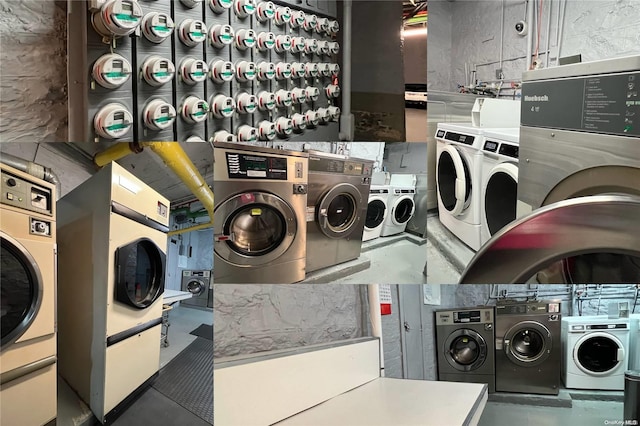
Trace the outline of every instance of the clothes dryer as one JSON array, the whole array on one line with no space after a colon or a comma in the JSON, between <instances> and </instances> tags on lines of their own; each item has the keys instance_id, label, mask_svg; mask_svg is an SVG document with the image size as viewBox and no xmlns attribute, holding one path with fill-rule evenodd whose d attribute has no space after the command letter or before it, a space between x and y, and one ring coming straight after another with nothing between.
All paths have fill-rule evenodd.
<instances>
[{"instance_id":1,"label":"clothes dryer","mask_svg":"<svg viewBox=\"0 0 640 426\"><path fill-rule=\"evenodd\" d=\"M192 298L184 300L180 303L187 306L208 307L208 298L211 282L211 271L207 270L182 270L182 277L181 290L192 293Z\"/></svg>"},{"instance_id":2,"label":"clothes dryer","mask_svg":"<svg viewBox=\"0 0 640 426\"><path fill-rule=\"evenodd\" d=\"M483 157L482 165L481 228L481 244L485 243L502 228L516 219L516 214L518 179L519 133L518 127L511 129L486 129L484 145L482 149Z\"/></svg>"},{"instance_id":3,"label":"clothes dryer","mask_svg":"<svg viewBox=\"0 0 640 426\"><path fill-rule=\"evenodd\" d=\"M215 227L214 236L214 283L295 283L305 278L305 267L307 228L307 214L308 154L298 152L229 143L214 143L214 183L216 195L214 214Z\"/></svg>"},{"instance_id":4,"label":"clothes dryer","mask_svg":"<svg viewBox=\"0 0 640 426\"><path fill-rule=\"evenodd\" d=\"M624 390L624 373L629 364L630 339L630 323L628 318L610 319L604 316L586 316L582 317L566 317L562 319L563 352L562 375L566 387L574 389Z\"/></svg>"},{"instance_id":5,"label":"clothes dryer","mask_svg":"<svg viewBox=\"0 0 640 426\"><path fill-rule=\"evenodd\" d=\"M436 347L438 370L438 379L442 381L468 382L475 383L487 383L490 392L495 392L495 362L494 307L476 307L441 310L435 311L436 337Z\"/></svg>"},{"instance_id":6,"label":"clothes dryer","mask_svg":"<svg viewBox=\"0 0 640 426\"><path fill-rule=\"evenodd\" d=\"M57 416L55 306L56 280L55 276L56 230L55 185L0 163L1 182L0 223L1 253L0 258L0 306L1 342L0 340L0 425L42 425L54 420Z\"/></svg>"},{"instance_id":7,"label":"clothes dryer","mask_svg":"<svg viewBox=\"0 0 640 426\"><path fill-rule=\"evenodd\" d=\"M507 301L498 303L496 310L496 392L510 392L557 395L559 391L561 355L561 324L560 303L549 301L532 301L528 302Z\"/></svg>"},{"instance_id":8,"label":"clothes dryer","mask_svg":"<svg viewBox=\"0 0 640 426\"><path fill-rule=\"evenodd\" d=\"M162 295L164 291L167 237L169 216L169 201L117 163L112 162L58 201L58 241L59 247L58 282L59 373L88 405L101 423L109 423L157 376L160 362L160 343L162 316Z\"/></svg>"},{"instance_id":9,"label":"clothes dryer","mask_svg":"<svg viewBox=\"0 0 640 426\"><path fill-rule=\"evenodd\" d=\"M416 182L416 175L412 174L392 174L390 181L389 207L390 211L385 221L381 231L381 236L389 236L404 232L409 221L414 215L416 206L414 199L416 190L415 186Z\"/></svg>"},{"instance_id":10,"label":"clothes dryer","mask_svg":"<svg viewBox=\"0 0 640 426\"><path fill-rule=\"evenodd\" d=\"M306 271L311 272L358 258L360 254L370 188L373 165L373 161L316 151L309 151L309 192L307 202L307 250Z\"/></svg>"},{"instance_id":11,"label":"clothes dryer","mask_svg":"<svg viewBox=\"0 0 640 426\"><path fill-rule=\"evenodd\" d=\"M389 208L388 204L390 188L389 186L381 185L371 185L369 197L362 241L368 241L379 237L386 219L389 213Z\"/></svg>"}]
</instances>

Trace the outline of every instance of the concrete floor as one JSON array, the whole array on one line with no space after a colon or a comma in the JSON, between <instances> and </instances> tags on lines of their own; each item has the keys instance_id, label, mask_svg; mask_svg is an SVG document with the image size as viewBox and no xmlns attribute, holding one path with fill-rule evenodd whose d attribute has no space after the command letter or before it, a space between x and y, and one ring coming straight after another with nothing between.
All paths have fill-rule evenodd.
<instances>
[{"instance_id":1,"label":"concrete floor","mask_svg":"<svg viewBox=\"0 0 640 426\"><path fill-rule=\"evenodd\" d=\"M524 426L566 426L570 425L591 426L602 426L608 424L624 424L615 422L621 420L623 416L623 404L619 402L605 401L593 401L573 400L572 408L523 405L495 402L488 402L480 419L479 426L509 426L513 425Z\"/></svg>"},{"instance_id":2,"label":"concrete floor","mask_svg":"<svg viewBox=\"0 0 640 426\"><path fill-rule=\"evenodd\" d=\"M405 116L406 138L407 142L426 142L427 138L427 109L409 108L405 108Z\"/></svg>"},{"instance_id":3,"label":"concrete floor","mask_svg":"<svg viewBox=\"0 0 640 426\"><path fill-rule=\"evenodd\" d=\"M434 284L450 284L458 282L461 274L476 253L463 243L440 222L438 217L437 212L430 212L427 219L427 250L428 268L427 283Z\"/></svg>"},{"instance_id":4,"label":"concrete floor","mask_svg":"<svg viewBox=\"0 0 640 426\"><path fill-rule=\"evenodd\" d=\"M174 358L193 341L197 338L189 333L202 324L213 324L213 314L211 310L205 310L195 309L183 306L174 306L170 314L169 347L161 347L160 358L160 369ZM57 424L63 426L84 426L93 425L94 418L91 411L62 378L58 377L58 413ZM126 412L112 424L116 425L143 424L149 421L148 417L136 419L137 414L131 413L125 416Z\"/></svg>"}]
</instances>

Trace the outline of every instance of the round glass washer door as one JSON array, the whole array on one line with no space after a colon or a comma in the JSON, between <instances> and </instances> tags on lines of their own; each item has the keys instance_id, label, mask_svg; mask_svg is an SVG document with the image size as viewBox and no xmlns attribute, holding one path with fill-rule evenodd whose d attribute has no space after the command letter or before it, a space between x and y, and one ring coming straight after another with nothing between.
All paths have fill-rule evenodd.
<instances>
[{"instance_id":1,"label":"round glass washer door","mask_svg":"<svg viewBox=\"0 0 640 426\"><path fill-rule=\"evenodd\" d=\"M530 367L538 365L546 360L550 355L552 348L552 343L551 334L547 327L538 322L532 321L524 321L514 325L505 333L504 340L504 350L508 358L517 365Z\"/></svg>"},{"instance_id":2,"label":"round glass washer door","mask_svg":"<svg viewBox=\"0 0 640 426\"><path fill-rule=\"evenodd\" d=\"M597 376L604 376L610 374L620 366L625 359L625 350L621 341L615 336L611 334L603 332L595 332L584 335L576 342L573 352L573 359L577 366L584 372L590 375Z\"/></svg>"},{"instance_id":3,"label":"round glass washer door","mask_svg":"<svg viewBox=\"0 0 640 426\"><path fill-rule=\"evenodd\" d=\"M166 256L162 250L151 240L147 238L141 238L117 249L115 258L117 267L116 300L121 303L128 305L137 309L144 309L148 307L161 297L164 291Z\"/></svg>"},{"instance_id":4,"label":"round glass washer door","mask_svg":"<svg viewBox=\"0 0 640 426\"><path fill-rule=\"evenodd\" d=\"M224 202L214 210L214 223L220 223L220 233L214 234L214 249L216 254L226 261L238 265L256 266L270 262L282 255L290 246L293 242L297 231L297 221L295 213L289 204L279 197L270 193L258 192L248 192L235 195Z\"/></svg>"},{"instance_id":5,"label":"round glass washer door","mask_svg":"<svg viewBox=\"0 0 640 426\"><path fill-rule=\"evenodd\" d=\"M447 211L454 216L460 215L470 204L472 184L469 166L455 146L449 145L444 145L438 157L436 175L439 200Z\"/></svg>"},{"instance_id":6,"label":"round glass washer door","mask_svg":"<svg viewBox=\"0 0 640 426\"><path fill-rule=\"evenodd\" d=\"M482 366L486 359L487 355L487 344L484 338L478 332L468 329L458 329L449 335L444 344L443 351L445 358L451 367L460 371L472 371Z\"/></svg>"},{"instance_id":7,"label":"round glass washer door","mask_svg":"<svg viewBox=\"0 0 640 426\"><path fill-rule=\"evenodd\" d=\"M403 225L407 223L412 217L415 211L415 205L414 200L410 197L402 197L394 203L393 212L393 216L392 218L395 225Z\"/></svg>"},{"instance_id":8,"label":"round glass washer door","mask_svg":"<svg viewBox=\"0 0 640 426\"><path fill-rule=\"evenodd\" d=\"M343 183L335 186L324 195L316 209L316 217L321 231L327 236L334 239L347 238L357 227L358 215L362 200L361 192L353 185L347 183Z\"/></svg>"},{"instance_id":9,"label":"round glass washer door","mask_svg":"<svg viewBox=\"0 0 640 426\"><path fill-rule=\"evenodd\" d=\"M375 199L375 198L369 201L367 209L367 213L365 223L365 228L369 230L374 229L383 224L386 217L386 204L380 199Z\"/></svg>"}]
</instances>

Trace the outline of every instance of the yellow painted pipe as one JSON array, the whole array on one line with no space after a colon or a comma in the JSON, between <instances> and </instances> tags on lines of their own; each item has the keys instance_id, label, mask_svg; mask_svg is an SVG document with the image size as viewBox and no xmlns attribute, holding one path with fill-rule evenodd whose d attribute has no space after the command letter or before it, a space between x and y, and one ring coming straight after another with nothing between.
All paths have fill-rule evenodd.
<instances>
[{"instance_id":1,"label":"yellow painted pipe","mask_svg":"<svg viewBox=\"0 0 640 426\"><path fill-rule=\"evenodd\" d=\"M213 223L212 221L205 224L201 224L197 225L187 228L171 231L166 234L170 236L182 234L188 232L204 229L213 228Z\"/></svg>"},{"instance_id":2,"label":"yellow painted pipe","mask_svg":"<svg viewBox=\"0 0 640 426\"><path fill-rule=\"evenodd\" d=\"M94 156L94 161L97 166L102 167L108 164L113 161L116 161L127 156L132 153L137 153L141 152L141 148L136 148L133 144L125 142L119 142L121 143L116 143L105 150L99 153Z\"/></svg>"}]
</instances>

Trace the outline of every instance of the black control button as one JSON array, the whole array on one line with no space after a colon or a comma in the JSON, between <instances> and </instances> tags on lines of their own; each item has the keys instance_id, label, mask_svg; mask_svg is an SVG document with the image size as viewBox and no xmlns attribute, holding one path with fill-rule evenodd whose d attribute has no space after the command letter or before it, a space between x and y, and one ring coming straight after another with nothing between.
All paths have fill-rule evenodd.
<instances>
[{"instance_id":1,"label":"black control button","mask_svg":"<svg viewBox=\"0 0 640 426\"><path fill-rule=\"evenodd\" d=\"M15 180L16 179L11 178L10 177L7 181L7 185L11 187L17 186L15 185L17 184Z\"/></svg>"}]
</instances>

